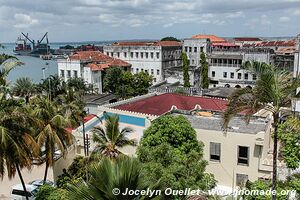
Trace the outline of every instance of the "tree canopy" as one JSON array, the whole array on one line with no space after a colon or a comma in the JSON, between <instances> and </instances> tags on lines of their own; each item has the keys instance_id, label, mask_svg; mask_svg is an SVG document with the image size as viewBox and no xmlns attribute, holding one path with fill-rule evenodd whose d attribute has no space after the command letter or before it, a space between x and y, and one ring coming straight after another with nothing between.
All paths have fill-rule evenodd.
<instances>
[{"instance_id":1,"label":"tree canopy","mask_svg":"<svg viewBox=\"0 0 300 200\"><path fill-rule=\"evenodd\" d=\"M189 70L189 61L187 57L187 54L186 53L182 53L183 70L183 75L184 87L190 87L190 83Z\"/></svg>"},{"instance_id":2,"label":"tree canopy","mask_svg":"<svg viewBox=\"0 0 300 200\"><path fill-rule=\"evenodd\" d=\"M160 40L163 41L175 41L180 42L180 40L174 37L170 36L166 37L165 37Z\"/></svg>"},{"instance_id":3,"label":"tree canopy","mask_svg":"<svg viewBox=\"0 0 300 200\"><path fill-rule=\"evenodd\" d=\"M123 98L128 98L136 96L145 94L148 92L148 88L151 86L152 82L152 76L145 72L135 73L137 74L132 74L131 72L122 70L122 69L116 67L112 67L112 68L107 69L106 73L104 77L104 90L118 95L119 96Z\"/></svg>"},{"instance_id":4,"label":"tree canopy","mask_svg":"<svg viewBox=\"0 0 300 200\"><path fill-rule=\"evenodd\" d=\"M207 162L203 160L203 143L198 141L196 137L196 132L186 118L182 116L173 116L167 115L154 120L150 127L145 132L137 152L140 162L143 163L143 172L147 181L154 182L160 179L160 183L163 189L169 188L176 189L182 189L187 188L207 190L212 188L216 183L212 174L205 173L205 169ZM166 197L166 199L171 199L174 197Z\"/></svg>"},{"instance_id":5,"label":"tree canopy","mask_svg":"<svg viewBox=\"0 0 300 200\"><path fill-rule=\"evenodd\" d=\"M209 68L208 68L209 66L207 61L206 58L204 51L202 51L200 57L201 67L200 67L201 83L201 88L206 89L209 87L209 79L208 74Z\"/></svg>"}]
</instances>

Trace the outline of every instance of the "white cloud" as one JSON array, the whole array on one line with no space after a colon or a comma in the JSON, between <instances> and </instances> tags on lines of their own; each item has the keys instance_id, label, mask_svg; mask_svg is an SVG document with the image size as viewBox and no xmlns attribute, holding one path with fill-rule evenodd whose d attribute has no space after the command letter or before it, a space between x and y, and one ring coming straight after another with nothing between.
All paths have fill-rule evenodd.
<instances>
[{"instance_id":1,"label":"white cloud","mask_svg":"<svg viewBox=\"0 0 300 200\"><path fill-rule=\"evenodd\" d=\"M286 16L283 16L279 18L279 21L282 22L286 22L290 21L290 18Z\"/></svg>"},{"instance_id":2,"label":"white cloud","mask_svg":"<svg viewBox=\"0 0 300 200\"><path fill-rule=\"evenodd\" d=\"M38 20L33 18L29 15L19 13L14 15L15 23L14 27L17 28L28 28L39 23L39 21Z\"/></svg>"}]
</instances>

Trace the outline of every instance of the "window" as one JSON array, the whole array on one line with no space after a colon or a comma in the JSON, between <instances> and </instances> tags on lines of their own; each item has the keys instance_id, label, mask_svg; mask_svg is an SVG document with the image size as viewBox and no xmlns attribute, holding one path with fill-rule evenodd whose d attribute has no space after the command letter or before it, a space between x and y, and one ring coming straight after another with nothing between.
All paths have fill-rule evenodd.
<instances>
[{"instance_id":1,"label":"window","mask_svg":"<svg viewBox=\"0 0 300 200\"><path fill-rule=\"evenodd\" d=\"M160 73L160 70L157 70L157 75L161 74Z\"/></svg>"},{"instance_id":2,"label":"window","mask_svg":"<svg viewBox=\"0 0 300 200\"><path fill-rule=\"evenodd\" d=\"M238 164L244 165L248 165L249 163L249 147L242 146L238 146Z\"/></svg>"},{"instance_id":3,"label":"window","mask_svg":"<svg viewBox=\"0 0 300 200\"><path fill-rule=\"evenodd\" d=\"M148 75L148 70L146 70L145 71Z\"/></svg>"},{"instance_id":4,"label":"window","mask_svg":"<svg viewBox=\"0 0 300 200\"><path fill-rule=\"evenodd\" d=\"M153 59L154 55L154 53L152 52L149 54L151 55L151 59Z\"/></svg>"},{"instance_id":5,"label":"window","mask_svg":"<svg viewBox=\"0 0 300 200\"><path fill-rule=\"evenodd\" d=\"M158 51L156 54L157 59L159 59L160 54L159 53Z\"/></svg>"},{"instance_id":6,"label":"window","mask_svg":"<svg viewBox=\"0 0 300 200\"><path fill-rule=\"evenodd\" d=\"M106 52L107 56L109 56L109 52Z\"/></svg>"},{"instance_id":7,"label":"window","mask_svg":"<svg viewBox=\"0 0 300 200\"><path fill-rule=\"evenodd\" d=\"M113 52L111 52L111 57L113 57Z\"/></svg>"},{"instance_id":8,"label":"window","mask_svg":"<svg viewBox=\"0 0 300 200\"><path fill-rule=\"evenodd\" d=\"M189 52L192 52L192 47L189 47Z\"/></svg>"},{"instance_id":9,"label":"window","mask_svg":"<svg viewBox=\"0 0 300 200\"><path fill-rule=\"evenodd\" d=\"M134 53L136 54L136 58L138 58L138 52Z\"/></svg>"},{"instance_id":10,"label":"window","mask_svg":"<svg viewBox=\"0 0 300 200\"><path fill-rule=\"evenodd\" d=\"M141 54L141 58L143 58L143 52L139 53Z\"/></svg>"},{"instance_id":11,"label":"window","mask_svg":"<svg viewBox=\"0 0 300 200\"><path fill-rule=\"evenodd\" d=\"M154 69L151 69L151 74L154 75Z\"/></svg>"},{"instance_id":12,"label":"window","mask_svg":"<svg viewBox=\"0 0 300 200\"><path fill-rule=\"evenodd\" d=\"M139 73L139 69L137 67L136 72L137 73Z\"/></svg>"},{"instance_id":13,"label":"window","mask_svg":"<svg viewBox=\"0 0 300 200\"><path fill-rule=\"evenodd\" d=\"M237 172L236 177L236 185L239 186L244 186L248 179L248 175L244 174L238 174Z\"/></svg>"},{"instance_id":14,"label":"window","mask_svg":"<svg viewBox=\"0 0 300 200\"><path fill-rule=\"evenodd\" d=\"M220 161L221 145L222 144L218 143L210 142L210 160L219 161Z\"/></svg>"},{"instance_id":15,"label":"window","mask_svg":"<svg viewBox=\"0 0 300 200\"><path fill-rule=\"evenodd\" d=\"M120 52L117 52L117 57L120 57Z\"/></svg>"},{"instance_id":16,"label":"window","mask_svg":"<svg viewBox=\"0 0 300 200\"><path fill-rule=\"evenodd\" d=\"M154 78L153 81L156 82L156 78Z\"/></svg>"},{"instance_id":17,"label":"window","mask_svg":"<svg viewBox=\"0 0 300 200\"><path fill-rule=\"evenodd\" d=\"M67 70L67 77L70 78L71 76L71 70Z\"/></svg>"},{"instance_id":18,"label":"window","mask_svg":"<svg viewBox=\"0 0 300 200\"><path fill-rule=\"evenodd\" d=\"M60 70L61 74L61 77L65 77L65 71L64 70Z\"/></svg>"},{"instance_id":19,"label":"window","mask_svg":"<svg viewBox=\"0 0 300 200\"><path fill-rule=\"evenodd\" d=\"M196 54L197 50L197 47L194 47L194 51Z\"/></svg>"},{"instance_id":20,"label":"window","mask_svg":"<svg viewBox=\"0 0 300 200\"><path fill-rule=\"evenodd\" d=\"M212 71L212 77L215 77L215 71Z\"/></svg>"},{"instance_id":21,"label":"window","mask_svg":"<svg viewBox=\"0 0 300 200\"><path fill-rule=\"evenodd\" d=\"M127 52L124 52L123 54L126 59L127 57Z\"/></svg>"},{"instance_id":22,"label":"window","mask_svg":"<svg viewBox=\"0 0 300 200\"><path fill-rule=\"evenodd\" d=\"M133 52L131 52L130 55L131 58L133 58Z\"/></svg>"},{"instance_id":23,"label":"window","mask_svg":"<svg viewBox=\"0 0 300 200\"><path fill-rule=\"evenodd\" d=\"M223 72L223 78L227 78L227 72Z\"/></svg>"},{"instance_id":24,"label":"window","mask_svg":"<svg viewBox=\"0 0 300 200\"><path fill-rule=\"evenodd\" d=\"M238 73L238 79L241 79L241 73Z\"/></svg>"},{"instance_id":25,"label":"window","mask_svg":"<svg viewBox=\"0 0 300 200\"><path fill-rule=\"evenodd\" d=\"M205 47L200 47L200 52L203 52L204 48Z\"/></svg>"},{"instance_id":26,"label":"window","mask_svg":"<svg viewBox=\"0 0 300 200\"><path fill-rule=\"evenodd\" d=\"M78 78L78 73L75 69L73 72L75 78Z\"/></svg>"},{"instance_id":27,"label":"window","mask_svg":"<svg viewBox=\"0 0 300 200\"><path fill-rule=\"evenodd\" d=\"M194 59L192 59L192 64L194 64Z\"/></svg>"},{"instance_id":28,"label":"window","mask_svg":"<svg viewBox=\"0 0 300 200\"><path fill-rule=\"evenodd\" d=\"M141 72L144 72L144 69L141 69Z\"/></svg>"},{"instance_id":29,"label":"window","mask_svg":"<svg viewBox=\"0 0 300 200\"><path fill-rule=\"evenodd\" d=\"M150 53L146 52L145 55L146 58L148 58L148 54Z\"/></svg>"},{"instance_id":30,"label":"window","mask_svg":"<svg viewBox=\"0 0 300 200\"><path fill-rule=\"evenodd\" d=\"M234 79L234 73L232 71L230 74L230 78L233 79Z\"/></svg>"},{"instance_id":31,"label":"window","mask_svg":"<svg viewBox=\"0 0 300 200\"><path fill-rule=\"evenodd\" d=\"M188 52L188 48L189 47L185 46L185 52Z\"/></svg>"},{"instance_id":32,"label":"window","mask_svg":"<svg viewBox=\"0 0 300 200\"><path fill-rule=\"evenodd\" d=\"M256 74L253 74L252 77L253 80L256 80L257 79Z\"/></svg>"},{"instance_id":33,"label":"window","mask_svg":"<svg viewBox=\"0 0 300 200\"><path fill-rule=\"evenodd\" d=\"M245 73L244 75L244 79L247 80L248 80L248 73Z\"/></svg>"}]
</instances>

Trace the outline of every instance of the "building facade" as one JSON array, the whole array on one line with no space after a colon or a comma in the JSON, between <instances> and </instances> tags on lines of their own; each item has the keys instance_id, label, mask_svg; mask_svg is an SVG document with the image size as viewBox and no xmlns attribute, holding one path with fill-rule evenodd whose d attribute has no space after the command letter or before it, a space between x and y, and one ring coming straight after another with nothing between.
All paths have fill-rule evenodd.
<instances>
[{"instance_id":1,"label":"building facade","mask_svg":"<svg viewBox=\"0 0 300 200\"><path fill-rule=\"evenodd\" d=\"M81 78L88 84L92 85L95 92L102 93L103 87L103 73L107 68L112 67L121 67L125 70L130 70L131 65L128 63L119 59L113 58L104 54L99 51L84 51L80 52L77 52L70 56L66 59L57 59L58 71L58 75L62 80L67 81L71 78Z\"/></svg>"},{"instance_id":2,"label":"building facade","mask_svg":"<svg viewBox=\"0 0 300 200\"><path fill-rule=\"evenodd\" d=\"M250 49L228 49L226 50L213 48L210 54L208 55L209 69L210 87L234 87L238 88L245 87L254 87L256 79L256 75L252 74L245 70L239 70L242 64L247 61L257 61L261 62L270 63L270 53L268 50Z\"/></svg>"},{"instance_id":3,"label":"building facade","mask_svg":"<svg viewBox=\"0 0 300 200\"><path fill-rule=\"evenodd\" d=\"M155 42L123 42L115 43L111 45L104 46L104 53L109 56L120 59L124 60L132 65L131 69L132 73L138 73L143 71L153 76L153 84L158 83L164 81L166 76L164 72L170 68L181 66L181 61L182 45L180 42L172 41L159 41Z\"/></svg>"}]
</instances>

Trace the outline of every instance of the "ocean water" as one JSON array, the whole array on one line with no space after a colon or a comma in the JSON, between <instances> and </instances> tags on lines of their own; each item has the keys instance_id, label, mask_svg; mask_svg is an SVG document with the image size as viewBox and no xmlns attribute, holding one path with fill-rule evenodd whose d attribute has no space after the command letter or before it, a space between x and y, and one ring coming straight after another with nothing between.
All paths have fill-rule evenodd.
<instances>
[{"instance_id":1,"label":"ocean water","mask_svg":"<svg viewBox=\"0 0 300 200\"><path fill-rule=\"evenodd\" d=\"M33 82L40 82L43 77L43 73L42 68L46 68L45 73L45 77L47 78L48 76L57 74L57 64L55 60L43 60L39 58L28 56L16 56L20 61L24 63L24 65L20 66L17 68L11 71L8 77L9 82L12 84L17 79L21 77L26 77L30 78ZM0 53L5 53L10 55L14 55L13 50L15 46L15 44L11 43L7 44L1 44L5 47L4 49L0 49ZM56 43L50 44L50 47L54 49L58 49L60 46L64 46L68 44L76 47L77 46L85 44L90 44L89 42L86 42L82 43ZM93 44L102 45L106 44L111 42L93 42Z\"/></svg>"}]
</instances>

